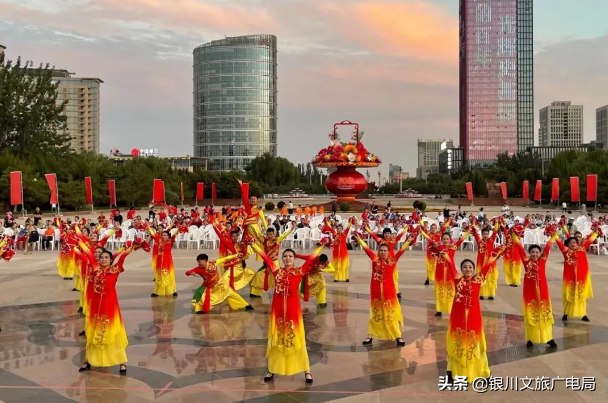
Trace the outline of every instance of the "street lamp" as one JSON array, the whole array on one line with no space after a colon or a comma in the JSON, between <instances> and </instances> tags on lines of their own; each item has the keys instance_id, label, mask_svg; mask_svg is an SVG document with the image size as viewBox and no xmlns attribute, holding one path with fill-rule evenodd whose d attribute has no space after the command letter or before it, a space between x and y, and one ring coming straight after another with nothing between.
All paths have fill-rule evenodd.
<instances>
[{"instance_id":1,"label":"street lamp","mask_svg":"<svg viewBox=\"0 0 608 403\"><path fill-rule=\"evenodd\" d=\"M402 193L402 180L403 178L402 179L403 174L402 176L403 171L401 167L400 168L400 174L399 179L400 189L400 193Z\"/></svg>"},{"instance_id":2,"label":"street lamp","mask_svg":"<svg viewBox=\"0 0 608 403\"><path fill-rule=\"evenodd\" d=\"M381 173L379 170L378 175L378 187L382 186L381 185Z\"/></svg>"}]
</instances>

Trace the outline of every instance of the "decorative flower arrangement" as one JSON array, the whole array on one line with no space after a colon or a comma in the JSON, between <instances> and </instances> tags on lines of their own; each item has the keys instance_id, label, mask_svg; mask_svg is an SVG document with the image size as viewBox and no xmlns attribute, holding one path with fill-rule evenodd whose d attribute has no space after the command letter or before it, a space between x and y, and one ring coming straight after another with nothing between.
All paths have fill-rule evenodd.
<instances>
[{"instance_id":1,"label":"decorative flower arrangement","mask_svg":"<svg viewBox=\"0 0 608 403\"><path fill-rule=\"evenodd\" d=\"M319 151L312 162L315 163L347 163L351 164L364 163L381 163L381 160L375 155L368 152L362 142L357 142L355 138L351 139L351 142L346 143L340 142L337 134L332 133L329 135L331 142L330 146Z\"/></svg>"}]
</instances>

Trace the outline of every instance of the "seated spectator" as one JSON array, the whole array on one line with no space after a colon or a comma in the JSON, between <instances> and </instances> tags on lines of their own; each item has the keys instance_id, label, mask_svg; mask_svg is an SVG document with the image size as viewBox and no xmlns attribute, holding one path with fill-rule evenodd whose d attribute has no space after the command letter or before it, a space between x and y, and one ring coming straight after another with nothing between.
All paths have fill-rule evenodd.
<instances>
[{"instance_id":1,"label":"seated spectator","mask_svg":"<svg viewBox=\"0 0 608 403\"><path fill-rule=\"evenodd\" d=\"M47 225L45 231L44 229L44 234L42 237L42 250L45 251L51 249L51 242L53 242L55 231L52 225L50 225L50 221L47 220Z\"/></svg>"},{"instance_id":2,"label":"seated spectator","mask_svg":"<svg viewBox=\"0 0 608 403\"><path fill-rule=\"evenodd\" d=\"M38 229L36 225L30 227L30 230L27 244L26 249L26 254L31 254L34 248L34 245L36 245L40 238L40 233L39 235Z\"/></svg>"}]
</instances>

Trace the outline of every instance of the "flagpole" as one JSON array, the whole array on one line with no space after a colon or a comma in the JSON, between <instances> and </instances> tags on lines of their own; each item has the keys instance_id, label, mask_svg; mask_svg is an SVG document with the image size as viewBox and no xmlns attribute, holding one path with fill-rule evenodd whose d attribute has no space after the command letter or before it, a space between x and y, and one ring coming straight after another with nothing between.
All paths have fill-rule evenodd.
<instances>
[{"instance_id":1,"label":"flagpole","mask_svg":"<svg viewBox=\"0 0 608 403\"><path fill-rule=\"evenodd\" d=\"M23 181L23 175L21 172L21 188L22 204L22 208L21 213L22 211L22 217L25 217L26 215L24 202L24 198Z\"/></svg>"},{"instance_id":2,"label":"flagpole","mask_svg":"<svg viewBox=\"0 0 608 403\"><path fill-rule=\"evenodd\" d=\"M57 176L58 175L54 174L55 178L56 193L57 199L57 214L58 216L62 216L61 213L59 201L58 184L57 180Z\"/></svg>"}]
</instances>

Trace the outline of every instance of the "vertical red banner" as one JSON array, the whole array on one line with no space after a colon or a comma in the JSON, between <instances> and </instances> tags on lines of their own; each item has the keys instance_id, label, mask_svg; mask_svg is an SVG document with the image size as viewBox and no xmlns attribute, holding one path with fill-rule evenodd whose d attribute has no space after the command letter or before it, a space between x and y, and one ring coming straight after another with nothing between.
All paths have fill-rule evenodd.
<instances>
[{"instance_id":1,"label":"vertical red banner","mask_svg":"<svg viewBox=\"0 0 608 403\"><path fill-rule=\"evenodd\" d=\"M115 181L113 180L109 180L108 183L108 187L110 204L111 206L116 205L116 196Z\"/></svg>"},{"instance_id":2,"label":"vertical red banner","mask_svg":"<svg viewBox=\"0 0 608 403\"><path fill-rule=\"evenodd\" d=\"M22 193L23 195L22 180L22 175L21 171L14 171L10 173L10 205L18 205L23 204L23 200Z\"/></svg>"},{"instance_id":3,"label":"vertical red banner","mask_svg":"<svg viewBox=\"0 0 608 403\"><path fill-rule=\"evenodd\" d=\"M553 178L552 184L551 201L559 201L559 178Z\"/></svg>"},{"instance_id":4,"label":"vertical red banner","mask_svg":"<svg viewBox=\"0 0 608 403\"><path fill-rule=\"evenodd\" d=\"M471 201L473 200L473 195L472 182L468 182L466 183L466 187L467 197L470 202Z\"/></svg>"},{"instance_id":5,"label":"vertical red banner","mask_svg":"<svg viewBox=\"0 0 608 403\"><path fill-rule=\"evenodd\" d=\"M579 177L570 177L571 193L571 202L580 202L580 196L579 181Z\"/></svg>"},{"instance_id":6,"label":"vertical red banner","mask_svg":"<svg viewBox=\"0 0 608 403\"><path fill-rule=\"evenodd\" d=\"M58 196L57 181L56 174L45 174L45 178L48 186L51 193L50 198L50 204L53 205L57 205L58 203Z\"/></svg>"},{"instance_id":7,"label":"vertical red banner","mask_svg":"<svg viewBox=\"0 0 608 403\"><path fill-rule=\"evenodd\" d=\"M198 201L202 201L204 197L204 183L200 182L198 184L197 182L197 187L196 200Z\"/></svg>"},{"instance_id":8,"label":"vertical red banner","mask_svg":"<svg viewBox=\"0 0 608 403\"><path fill-rule=\"evenodd\" d=\"M181 196L181 200L183 206L183 204L185 199L184 192L184 185L182 181L180 184Z\"/></svg>"},{"instance_id":9,"label":"vertical red banner","mask_svg":"<svg viewBox=\"0 0 608 403\"><path fill-rule=\"evenodd\" d=\"M160 179L154 179L153 196L153 202L163 202L164 204L165 199L165 195L164 182Z\"/></svg>"},{"instance_id":10,"label":"vertical red banner","mask_svg":"<svg viewBox=\"0 0 608 403\"><path fill-rule=\"evenodd\" d=\"M529 180L528 182L527 180L523 182L523 185L522 198L526 200L529 200Z\"/></svg>"},{"instance_id":11,"label":"vertical red banner","mask_svg":"<svg viewBox=\"0 0 608 403\"><path fill-rule=\"evenodd\" d=\"M503 200L507 200L507 186L506 182L501 182L500 185L502 195L503 199Z\"/></svg>"},{"instance_id":12,"label":"vertical red banner","mask_svg":"<svg viewBox=\"0 0 608 403\"><path fill-rule=\"evenodd\" d=\"M86 201L87 204L91 205L93 204L92 185L91 181L91 177L85 177L84 180L85 185Z\"/></svg>"},{"instance_id":13,"label":"vertical red banner","mask_svg":"<svg viewBox=\"0 0 608 403\"><path fill-rule=\"evenodd\" d=\"M212 205L213 203L217 198L216 189L216 184L214 183L212 183Z\"/></svg>"},{"instance_id":14,"label":"vertical red banner","mask_svg":"<svg viewBox=\"0 0 608 403\"><path fill-rule=\"evenodd\" d=\"M540 202L542 198L542 180L537 180L535 188L534 200Z\"/></svg>"},{"instance_id":15,"label":"vertical red banner","mask_svg":"<svg viewBox=\"0 0 608 403\"><path fill-rule=\"evenodd\" d=\"M586 201L588 202L592 201L593 202L597 202L597 182L598 180L597 175L587 175L587 196Z\"/></svg>"}]
</instances>

